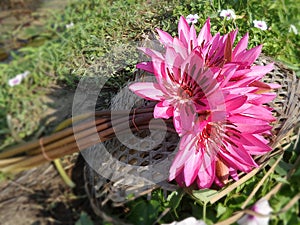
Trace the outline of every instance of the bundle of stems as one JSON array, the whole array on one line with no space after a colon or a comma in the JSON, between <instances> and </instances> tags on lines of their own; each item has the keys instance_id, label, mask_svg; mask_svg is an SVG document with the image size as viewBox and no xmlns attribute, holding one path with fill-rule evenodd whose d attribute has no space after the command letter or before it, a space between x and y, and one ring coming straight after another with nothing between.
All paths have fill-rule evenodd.
<instances>
[{"instance_id":1,"label":"bundle of stems","mask_svg":"<svg viewBox=\"0 0 300 225\"><path fill-rule=\"evenodd\" d=\"M116 133L123 133L128 132L128 123L131 132L148 129L149 122L153 119L154 104L142 108L138 108L131 110L125 110L114 112L109 110L97 111L92 114L80 115L76 123L77 124L48 136L13 147L0 153L0 171L5 172L17 172L31 168L52 160L74 153L94 145L100 142L103 142L114 137ZM167 128L170 131L175 132L171 120L166 120ZM153 128L158 129L162 128L160 123L153 122ZM99 138L94 138L95 132L96 131ZM80 148L77 144L78 140L80 143ZM113 114L114 123L112 120L112 112Z\"/></svg>"}]
</instances>

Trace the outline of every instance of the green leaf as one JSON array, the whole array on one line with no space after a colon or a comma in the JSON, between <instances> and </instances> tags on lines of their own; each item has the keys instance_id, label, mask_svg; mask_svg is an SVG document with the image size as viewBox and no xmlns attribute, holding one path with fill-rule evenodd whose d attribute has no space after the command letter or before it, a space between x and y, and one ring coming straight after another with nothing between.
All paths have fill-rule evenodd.
<instances>
[{"instance_id":1,"label":"green leaf","mask_svg":"<svg viewBox=\"0 0 300 225\"><path fill-rule=\"evenodd\" d=\"M194 197L204 203L205 203L209 202L211 197L213 196L218 192L215 190L207 189L203 189L201 190L197 190L193 191L193 193Z\"/></svg>"},{"instance_id":2,"label":"green leaf","mask_svg":"<svg viewBox=\"0 0 300 225\"><path fill-rule=\"evenodd\" d=\"M128 215L128 219L134 224L140 225L138 224L148 225L152 225L156 220L159 214L160 210L160 202L155 200L145 201L147 200L140 199L133 203L133 205L131 209L132 210L130 214Z\"/></svg>"},{"instance_id":3,"label":"green leaf","mask_svg":"<svg viewBox=\"0 0 300 225\"><path fill-rule=\"evenodd\" d=\"M217 216L218 218L225 213L227 209L223 204L219 203L216 208L217 212Z\"/></svg>"},{"instance_id":4,"label":"green leaf","mask_svg":"<svg viewBox=\"0 0 300 225\"><path fill-rule=\"evenodd\" d=\"M184 191L180 189L180 190L173 191L169 196L168 194L167 200L169 203L169 207L170 207L174 210L176 210L178 207L184 195Z\"/></svg>"},{"instance_id":5,"label":"green leaf","mask_svg":"<svg viewBox=\"0 0 300 225\"><path fill-rule=\"evenodd\" d=\"M275 169L276 173L277 173L281 176L284 176L288 174L286 173L290 170L291 166L291 165L282 161L280 161L278 165L277 165ZM271 166L275 163L275 159L270 159L269 164Z\"/></svg>"},{"instance_id":6,"label":"green leaf","mask_svg":"<svg viewBox=\"0 0 300 225\"><path fill-rule=\"evenodd\" d=\"M228 208L230 207L226 208L226 210L221 217L220 219L219 217L219 221L220 221L224 220L230 217L234 211L230 208Z\"/></svg>"},{"instance_id":7,"label":"green leaf","mask_svg":"<svg viewBox=\"0 0 300 225\"><path fill-rule=\"evenodd\" d=\"M280 176L275 176L274 179L279 182L281 183L288 184L289 184L288 180Z\"/></svg>"},{"instance_id":8,"label":"green leaf","mask_svg":"<svg viewBox=\"0 0 300 225\"><path fill-rule=\"evenodd\" d=\"M298 167L293 175L293 176L298 177L300 177L300 167Z\"/></svg>"},{"instance_id":9,"label":"green leaf","mask_svg":"<svg viewBox=\"0 0 300 225\"><path fill-rule=\"evenodd\" d=\"M75 225L94 225L94 224L93 222L87 214L88 213L82 212L78 221L76 221Z\"/></svg>"}]
</instances>

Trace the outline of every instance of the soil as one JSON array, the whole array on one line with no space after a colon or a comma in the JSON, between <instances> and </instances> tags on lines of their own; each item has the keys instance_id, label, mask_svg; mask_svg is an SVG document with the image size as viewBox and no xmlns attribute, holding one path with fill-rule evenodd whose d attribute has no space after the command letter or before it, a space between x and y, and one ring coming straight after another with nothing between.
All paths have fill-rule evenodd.
<instances>
[{"instance_id":1,"label":"soil","mask_svg":"<svg viewBox=\"0 0 300 225\"><path fill-rule=\"evenodd\" d=\"M61 178L55 167L52 163L48 163L21 173L15 175L13 179L9 179L5 181L0 182L0 220L2 225L13 225L11 224L25 225L75 224L82 212L86 212L90 216L96 221L101 221L92 212L84 187L83 171L84 161L78 154L67 156L62 159L64 168L77 186L73 189L67 186ZM41 118L41 125L47 121L47 127L42 135L50 134L58 124L72 115L72 105L74 90L58 86L52 86L46 96L41 96L41 100L48 105L48 110L46 111L45 118ZM100 222L94 222L95 225Z\"/></svg>"},{"instance_id":2,"label":"soil","mask_svg":"<svg viewBox=\"0 0 300 225\"><path fill-rule=\"evenodd\" d=\"M72 106L74 94L75 90L72 89L63 85L59 86L60 85L51 85L53 86L47 88L47 94L43 96L41 96L41 100L46 106L47 104L47 110L43 113L43 117L41 121L41 124L46 124L47 127L45 131L44 130L44 135L46 135L53 132L57 125L66 119L71 117L72 115Z\"/></svg>"},{"instance_id":3,"label":"soil","mask_svg":"<svg viewBox=\"0 0 300 225\"><path fill-rule=\"evenodd\" d=\"M21 225L28 225L73 224L79 219L81 212L85 212L95 220L97 220L92 211L87 197L85 193L83 179L83 166L84 162L81 157L78 158L73 156L68 158L75 160L74 165L68 172L71 174L72 180L76 183L76 187L73 189L69 188L63 181L53 165L49 163L18 174L13 180L8 180L0 184L0 218L1 224L6 225L16 224Z\"/></svg>"}]
</instances>

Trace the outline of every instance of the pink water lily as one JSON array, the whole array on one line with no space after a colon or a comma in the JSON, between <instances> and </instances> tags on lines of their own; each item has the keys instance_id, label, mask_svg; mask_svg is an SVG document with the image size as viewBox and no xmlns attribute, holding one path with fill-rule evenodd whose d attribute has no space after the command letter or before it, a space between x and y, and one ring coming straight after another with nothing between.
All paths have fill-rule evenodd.
<instances>
[{"instance_id":1,"label":"pink water lily","mask_svg":"<svg viewBox=\"0 0 300 225\"><path fill-rule=\"evenodd\" d=\"M176 54L173 49L167 49L165 58L169 60L156 59L152 61L154 68L154 74L158 83L146 82L139 82L131 84L129 88L137 94L145 99L159 101L154 110L154 118L163 118L167 119L173 116L174 122L174 126L177 132L181 135L182 131L182 126L187 123L191 123L191 119L193 119L193 115L201 109L202 111L211 108L210 103L213 98L217 98L218 93L217 90L219 85L216 79L217 74L213 74L208 67L206 67L198 51L194 51L184 60L181 56Z\"/></svg>"},{"instance_id":2,"label":"pink water lily","mask_svg":"<svg viewBox=\"0 0 300 225\"><path fill-rule=\"evenodd\" d=\"M262 46L260 45L247 51L249 35L247 34L240 40L234 48L233 47L237 33L237 29L223 36L218 33L216 35L212 36L210 32L210 18L206 21L198 36L193 24L191 27L187 22L184 17L181 17L178 25L178 30L179 36L174 38L169 34L167 32L157 29L160 42L164 45L166 52L168 51L178 55L182 60L186 59L191 52L198 51L205 63L205 65L209 67L211 71L217 71L226 64L233 63L239 66L238 69L248 69L255 61L261 53ZM137 68L145 70L151 73L155 73L153 64L155 60L165 60L168 64L175 63L180 64L180 61L173 61L169 62L175 55L164 54L148 48L142 48L141 50L146 54L151 57L152 60L148 62L142 62L137 64ZM231 78L235 79L239 74L238 72ZM262 74L260 78L266 73Z\"/></svg>"},{"instance_id":3,"label":"pink water lily","mask_svg":"<svg viewBox=\"0 0 300 225\"><path fill-rule=\"evenodd\" d=\"M276 94L271 92L272 88L276 88L280 85L272 84L267 84L261 81L262 77L273 69L273 63L266 66L252 66L261 52L262 45L248 50L247 46L249 37L247 33L233 48L237 33L237 29L223 36L219 34L212 36L210 32L210 19L206 21L198 36L193 25L189 26L185 18L181 17L179 21L178 29L179 37L174 37L163 31L157 30L162 44L166 51L162 53L148 48L140 48L144 53L151 57L151 61L139 63L137 67L155 75L156 82L142 82L131 84L129 88L138 95L146 99L157 101L154 111L154 117L167 119L173 117L174 126L181 137L179 149L171 166L169 180L176 180L180 186L189 186L196 183L199 188L209 188L214 183L219 186L225 185L230 177L236 180L238 171L248 172L258 165L251 156L263 154L271 150L265 137L270 134L271 124L275 119L272 115L272 109L264 105L275 98Z\"/></svg>"},{"instance_id":4,"label":"pink water lily","mask_svg":"<svg viewBox=\"0 0 300 225\"><path fill-rule=\"evenodd\" d=\"M233 65L226 65L220 73L220 77L224 77L220 84L224 98L225 110L220 110L220 108L206 110L206 117L199 117L199 111L196 117L197 121L189 127L184 125L185 132L181 139L179 149L170 169L170 180L176 179L179 185L184 186L189 186L196 182L199 188L208 188L214 183L222 187L227 181L230 176L237 180L237 171L249 172L257 165L251 156L264 154L272 149L268 146L268 141L264 138L269 132L271 128L270 123L275 120L270 109L262 104L273 99L277 96L271 92L267 98L260 93L271 89L269 86L265 85L266 90L263 89L264 85L260 84L255 84L255 80L260 78L261 74L271 70L273 65L266 67L262 72L245 70L242 74L240 70L235 70ZM230 80L230 74L235 74L239 71L239 75L243 74L244 79L240 78L234 82ZM221 163L227 172L221 175L217 174ZM231 66L231 71L225 68ZM256 85L248 85L253 83Z\"/></svg>"},{"instance_id":5,"label":"pink water lily","mask_svg":"<svg viewBox=\"0 0 300 225\"><path fill-rule=\"evenodd\" d=\"M181 138L179 149L170 169L170 180L176 179L179 185L184 186L189 186L195 182L197 183L199 188L208 188L215 182L218 186L223 186L226 182L217 174L218 164L219 160L227 170L227 175L234 177L237 171L249 172L257 165L250 155L261 155L271 150L266 141L262 135L267 133L271 127L269 123L274 120L270 110L266 107L260 107L247 102L247 96L243 95L234 95L228 94L225 99L226 111L213 111L207 112L206 119L199 116L191 127L184 126L188 130Z\"/></svg>"}]
</instances>

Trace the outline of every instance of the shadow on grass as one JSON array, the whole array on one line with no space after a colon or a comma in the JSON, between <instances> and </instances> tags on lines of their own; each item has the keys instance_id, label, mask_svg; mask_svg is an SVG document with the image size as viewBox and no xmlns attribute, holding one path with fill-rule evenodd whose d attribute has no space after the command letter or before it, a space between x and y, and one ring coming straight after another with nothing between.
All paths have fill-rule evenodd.
<instances>
[{"instance_id":1,"label":"shadow on grass","mask_svg":"<svg viewBox=\"0 0 300 225\"><path fill-rule=\"evenodd\" d=\"M74 224L79 219L82 212L87 212L94 220L99 221L93 213L90 207L89 201L85 193L84 187L83 172L84 160L76 154L62 158L63 165L66 169L66 171L76 184L74 189L69 188L63 181L58 173L52 163L46 163L38 167L16 174L12 179L0 182L0 209L1 213L0 216L1 224L7 225L14 224L26 225L31 224ZM39 136L43 136L51 134L57 125L66 119L71 117L72 113L72 103L75 90L64 86L54 86L49 89L49 93L45 96L41 96L41 101L45 102L48 108L40 120L40 127L36 130L43 130ZM30 140L35 137L29 137ZM100 224L95 222L94 224Z\"/></svg>"}]
</instances>

